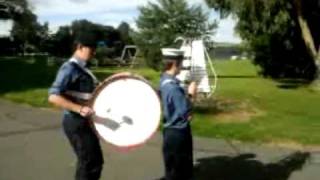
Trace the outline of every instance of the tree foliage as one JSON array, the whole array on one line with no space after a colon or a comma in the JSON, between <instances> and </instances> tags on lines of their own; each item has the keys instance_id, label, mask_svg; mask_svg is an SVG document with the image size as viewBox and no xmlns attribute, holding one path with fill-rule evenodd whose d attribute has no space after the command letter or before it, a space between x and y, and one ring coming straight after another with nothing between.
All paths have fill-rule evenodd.
<instances>
[{"instance_id":1,"label":"tree foliage","mask_svg":"<svg viewBox=\"0 0 320 180\"><path fill-rule=\"evenodd\" d=\"M47 46L46 51L50 53L51 55L59 57L66 57L71 55L72 53L72 48L73 40L72 31L71 27L66 25L67 26L60 26L57 32L51 36L49 40L47 42Z\"/></svg>"},{"instance_id":2,"label":"tree foliage","mask_svg":"<svg viewBox=\"0 0 320 180\"><path fill-rule=\"evenodd\" d=\"M244 40L251 48L255 54L254 62L262 67L262 74L266 76L270 76L274 78L289 77L313 79L316 70L314 53L310 52L310 47L306 42L306 40L313 43L313 47L319 47L320 39L319 19L320 5L318 0L310 0L306 1L296 0L235 0L206 0L207 4L211 7L220 12L221 17L224 18L230 15L234 16L238 21L236 26L236 30ZM306 22L305 27L301 27L301 20L299 23L299 17ZM311 33L309 38L306 30L310 30ZM297 6L296 2L299 2L301 6ZM299 8L302 12L299 16Z\"/></svg>"},{"instance_id":3,"label":"tree foliage","mask_svg":"<svg viewBox=\"0 0 320 180\"><path fill-rule=\"evenodd\" d=\"M43 25L37 22L37 17L30 11L25 11L25 13L20 18L15 20L13 26L11 33L11 35L15 41L19 42L21 47L22 52L23 51L27 51L27 47L32 47L32 51L38 51L40 50L44 40L48 37L48 33L49 29L48 28L48 24L46 23Z\"/></svg>"},{"instance_id":4,"label":"tree foliage","mask_svg":"<svg viewBox=\"0 0 320 180\"><path fill-rule=\"evenodd\" d=\"M20 16L24 13L24 11L28 9L29 7L29 5L27 1L25 0L0 0L0 19L14 19Z\"/></svg>"},{"instance_id":5,"label":"tree foliage","mask_svg":"<svg viewBox=\"0 0 320 180\"><path fill-rule=\"evenodd\" d=\"M37 20L37 16L33 13L30 6L26 0L2 0L0 3L0 19L12 19L14 23L13 22L13 27L11 32L11 36L19 47L18 50L22 52L25 52L29 50L35 51L39 51L44 41L48 36L48 24L41 25Z\"/></svg>"},{"instance_id":6,"label":"tree foliage","mask_svg":"<svg viewBox=\"0 0 320 180\"><path fill-rule=\"evenodd\" d=\"M121 41L125 44L133 44L133 40L131 36L132 32L133 32L132 29L131 29L129 24L125 22L121 22L118 27L117 30L119 32Z\"/></svg>"},{"instance_id":7,"label":"tree foliage","mask_svg":"<svg viewBox=\"0 0 320 180\"><path fill-rule=\"evenodd\" d=\"M48 45L47 49L49 53L55 56L62 57L66 57L70 56L72 52L73 42L75 37L81 32L86 32L90 31L96 34L98 38L98 44L102 46L102 48L106 49L105 52L109 52L106 55L111 58L116 56L120 54L123 46L118 46L125 44L122 42L121 33L116 29L111 26L107 26L99 24L94 23L84 19L81 20L76 20L71 23L71 25L63 26L59 27L58 31L54 34L53 34L48 42L49 47ZM97 54L102 49L98 49ZM65 47L62 50L61 47Z\"/></svg>"},{"instance_id":8,"label":"tree foliage","mask_svg":"<svg viewBox=\"0 0 320 180\"><path fill-rule=\"evenodd\" d=\"M185 0L159 0L156 2L149 2L147 5L139 7L140 14L136 22L138 29L138 31L135 36L135 40L146 59L148 65L154 68L159 68L161 60L160 48L169 46L173 44L175 39L180 36L191 38L198 38L205 35L213 33L213 31L216 26L216 22L212 23L208 23L208 14L204 12L200 6L195 5L189 6Z\"/></svg>"},{"instance_id":9,"label":"tree foliage","mask_svg":"<svg viewBox=\"0 0 320 180\"><path fill-rule=\"evenodd\" d=\"M11 33L11 38L1 38L0 41L6 43L5 46L11 46L9 47L0 49L0 54L14 54L31 51L32 52L47 52L54 56L63 57L71 56L74 38L82 31L89 31L94 32L98 36L99 42L105 49L107 47L108 57L120 56L123 46L128 43L132 43L130 26L124 22L116 29L111 26L107 26L100 24L93 23L85 19L72 21L71 25L61 26L56 33L49 35L49 25L47 22L42 25L37 21L37 16L32 12L32 8L27 0L0 0L0 19L12 19L14 23Z\"/></svg>"}]
</instances>

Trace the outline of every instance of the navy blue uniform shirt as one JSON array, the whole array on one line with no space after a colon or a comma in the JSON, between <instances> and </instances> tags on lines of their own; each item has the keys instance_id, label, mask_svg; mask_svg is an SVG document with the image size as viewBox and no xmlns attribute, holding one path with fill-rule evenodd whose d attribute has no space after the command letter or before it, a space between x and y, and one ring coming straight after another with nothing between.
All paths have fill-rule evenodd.
<instances>
[{"instance_id":1,"label":"navy blue uniform shirt","mask_svg":"<svg viewBox=\"0 0 320 180\"><path fill-rule=\"evenodd\" d=\"M161 97L164 114L164 128L170 128L183 129L188 127L189 125L189 121L188 119L190 115L191 111L191 103L187 97L185 91L180 85L179 83L180 83L178 79L171 75L164 73L161 75L160 84L160 95Z\"/></svg>"},{"instance_id":2,"label":"navy blue uniform shirt","mask_svg":"<svg viewBox=\"0 0 320 180\"><path fill-rule=\"evenodd\" d=\"M85 62L78 60L74 58L71 58L71 59L63 64L60 68L58 72L55 80L49 90L49 94L52 94L61 95L72 101L77 102L77 99L70 97L66 96L66 92L70 91L84 93L91 93L94 91L95 87L95 80L86 70L85 66ZM65 111L65 113L70 113L70 111Z\"/></svg>"}]
</instances>

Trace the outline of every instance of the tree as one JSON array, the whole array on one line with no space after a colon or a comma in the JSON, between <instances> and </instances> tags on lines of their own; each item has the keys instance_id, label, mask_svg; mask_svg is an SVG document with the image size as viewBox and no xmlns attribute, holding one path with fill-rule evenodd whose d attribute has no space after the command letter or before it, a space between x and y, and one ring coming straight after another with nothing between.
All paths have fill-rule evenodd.
<instances>
[{"instance_id":1,"label":"tree","mask_svg":"<svg viewBox=\"0 0 320 180\"><path fill-rule=\"evenodd\" d=\"M42 42L47 38L48 32L48 24L41 25L37 21L37 17L31 10L30 6L26 0L0 0L0 19L12 19L14 23L11 33L11 36L19 47L20 51L25 52L29 49L32 49L33 51L41 49Z\"/></svg>"},{"instance_id":2,"label":"tree","mask_svg":"<svg viewBox=\"0 0 320 180\"><path fill-rule=\"evenodd\" d=\"M73 40L72 31L70 26L60 26L58 30L52 37L48 43L48 52L52 55L59 57L67 57L71 55L72 54L72 50Z\"/></svg>"},{"instance_id":3,"label":"tree","mask_svg":"<svg viewBox=\"0 0 320 180\"><path fill-rule=\"evenodd\" d=\"M160 48L171 46L176 38L180 36L191 38L198 38L205 35L213 33L213 31L217 26L216 22L212 23L208 23L208 13L205 13L201 7L194 5L189 7L185 0L159 0L155 3L150 2L145 6L139 7L140 14L136 22L138 30L134 37L136 44L138 45L144 56L148 65L158 70L161 60L161 55Z\"/></svg>"},{"instance_id":4,"label":"tree","mask_svg":"<svg viewBox=\"0 0 320 180\"><path fill-rule=\"evenodd\" d=\"M125 44L133 44L133 41L131 37L132 31L129 24L125 22L121 22L117 29L118 33L119 31L121 41Z\"/></svg>"},{"instance_id":5,"label":"tree","mask_svg":"<svg viewBox=\"0 0 320 180\"><path fill-rule=\"evenodd\" d=\"M97 36L98 44L102 44L100 45L105 46L101 48L109 48L107 56L113 57L120 54L122 49L116 47L119 42L123 44L121 41L120 34L118 31L111 26L107 26L99 24L94 23L84 19L80 20L76 20L71 23L71 25L63 26L59 27L58 31L47 41L47 51L52 55L60 57L66 57L70 56L72 52L73 42L75 37L81 32L94 32ZM101 52L99 48L97 52ZM62 50L61 47L65 47Z\"/></svg>"},{"instance_id":6,"label":"tree","mask_svg":"<svg viewBox=\"0 0 320 180\"><path fill-rule=\"evenodd\" d=\"M311 31L312 29L315 36L316 32L319 32L320 28L315 28L318 27L318 22L313 21L315 20L319 20L320 14L319 12L320 8L320 1L308 1L302 2L302 0L294 0L293 5L294 3L297 18L298 20L299 26L301 30L301 35L305 43L306 49L307 47L308 52L313 59L317 61L320 61L320 45L317 53L316 44L319 45L320 38L314 39ZM315 26L316 27L311 27L310 29L309 24L311 24L311 26ZM307 17L308 19L309 17L309 23L308 21Z\"/></svg>"},{"instance_id":7,"label":"tree","mask_svg":"<svg viewBox=\"0 0 320 180\"><path fill-rule=\"evenodd\" d=\"M38 45L39 51L43 52L47 52L48 51L47 48L47 44L49 40L50 36L49 31L49 24L50 23L46 22L42 25L38 26L37 31L37 35L39 38Z\"/></svg>"},{"instance_id":8,"label":"tree","mask_svg":"<svg viewBox=\"0 0 320 180\"><path fill-rule=\"evenodd\" d=\"M206 0L207 4L211 7L220 12L221 17L224 18L231 15L237 18L238 22L236 26L236 30L245 41L251 48L255 54L254 62L262 67L262 74L266 76L270 76L274 78L288 77L312 79L315 77L317 59L319 59L319 54L316 49L320 44L320 29L318 23L319 19L320 5L318 0L310 0L306 1L298 0L237 0Z\"/></svg>"},{"instance_id":9,"label":"tree","mask_svg":"<svg viewBox=\"0 0 320 180\"><path fill-rule=\"evenodd\" d=\"M23 0L0 0L0 19L13 19L16 17L21 15L24 11L24 10L28 8L28 4L27 1Z\"/></svg>"}]
</instances>

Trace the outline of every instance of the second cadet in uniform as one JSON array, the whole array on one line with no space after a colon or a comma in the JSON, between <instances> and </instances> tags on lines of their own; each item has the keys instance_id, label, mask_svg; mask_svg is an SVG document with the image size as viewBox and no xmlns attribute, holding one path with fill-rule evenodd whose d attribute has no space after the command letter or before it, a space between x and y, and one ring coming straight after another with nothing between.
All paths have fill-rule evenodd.
<instances>
[{"instance_id":1,"label":"second cadet in uniform","mask_svg":"<svg viewBox=\"0 0 320 180\"><path fill-rule=\"evenodd\" d=\"M175 76L180 73L183 57L183 51L176 49L162 49L164 69L164 71L161 76L160 83L160 93L164 112L163 129L163 155L165 167L165 180L189 180L193 178L193 150L192 137L190 125L191 115L191 98L196 95L196 86L193 81L188 88L187 92L180 86L180 82Z\"/></svg>"}]
</instances>

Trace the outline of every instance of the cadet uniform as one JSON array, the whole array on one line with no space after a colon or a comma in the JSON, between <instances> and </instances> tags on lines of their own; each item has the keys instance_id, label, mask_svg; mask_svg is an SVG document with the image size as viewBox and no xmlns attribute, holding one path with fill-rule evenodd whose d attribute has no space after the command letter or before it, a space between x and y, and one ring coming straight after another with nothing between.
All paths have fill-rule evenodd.
<instances>
[{"instance_id":1,"label":"cadet uniform","mask_svg":"<svg viewBox=\"0 0 320 180\"><path fill-rule=\"evenodd\" d=\"M163 128L163 153L165 168L165 176L167 180L185 180L192 179L193 175L193 152L192 137L189 118L190 118L191 108L191 103L187 97L185 90L181 87L178 79L172 75L166 73L162 73L160 81L160 92L163 108L164 113Z\"/></svg>"},{"instance_id":2,"label":"cadet uniform","mask_svg":"<svg viewBox=\"0 0 320 180\"><path fill-rule=\"evenodd\" d=\"M91 126L88 118L83 117L79 114L68 110L64 110L63 117L63 129L78 159L77 163L76 178L78 180L94 180L99 179L103 164L103 158L99 140ZM89 99L96 85L96 79L89 70L85 67L86 63L73 57L61 66L54 82L49 90L49 94L61 95L67 99L78 104L83 104Z\"/></svg>"}]
</instances>

